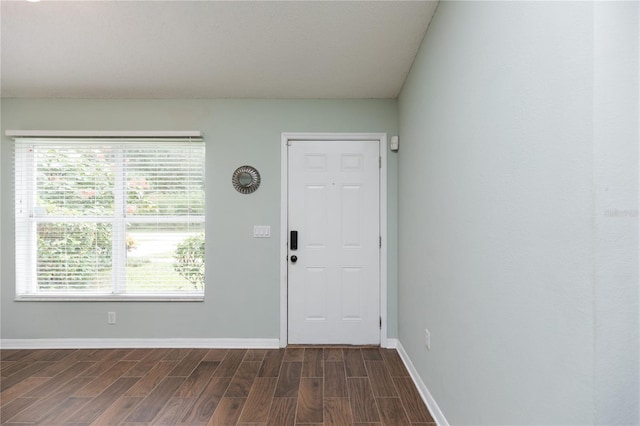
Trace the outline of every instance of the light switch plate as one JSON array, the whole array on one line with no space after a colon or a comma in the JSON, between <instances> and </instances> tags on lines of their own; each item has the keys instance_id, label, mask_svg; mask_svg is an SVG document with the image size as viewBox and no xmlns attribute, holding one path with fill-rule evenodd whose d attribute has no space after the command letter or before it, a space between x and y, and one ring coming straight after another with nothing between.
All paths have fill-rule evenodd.
<instances>
[{"instance_id":1,"label":"light switch plate","mask_svg":"<svg viewBox=\"0 0 640 426\"><path fill-rule=\"evenodd\" d=\"M253 232L253 237L256 238L270 238L270 226L268 225L254 225Z\"/></svg>"}]
</instances>

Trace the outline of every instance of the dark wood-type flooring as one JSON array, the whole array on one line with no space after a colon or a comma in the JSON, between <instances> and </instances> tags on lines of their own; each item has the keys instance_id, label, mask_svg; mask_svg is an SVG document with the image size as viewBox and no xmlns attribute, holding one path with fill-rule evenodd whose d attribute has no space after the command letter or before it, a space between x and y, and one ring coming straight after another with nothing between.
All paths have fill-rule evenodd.
<instances>
[{"instance_id":1,"label":"dark wood-type flooring","mask_svg":"<svg viewBox=\"0 0 640 426\"><path fill-rule=\"evenodd\" d=\"M289 347L285 349L139 349L65 350L1 350L0 419L3 425L35 424L48 425L105 425L110 424L133 425L291 425L420 425L435 424L419 395L396 350L367 347Z\"/></svg>"}]
</instances>

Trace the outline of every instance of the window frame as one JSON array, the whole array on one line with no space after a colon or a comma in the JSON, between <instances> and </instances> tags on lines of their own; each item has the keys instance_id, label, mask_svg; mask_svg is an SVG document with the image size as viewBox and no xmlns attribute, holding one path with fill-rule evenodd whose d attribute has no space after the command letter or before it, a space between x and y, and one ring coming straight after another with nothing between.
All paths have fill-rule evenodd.
<instances>
[{"instance_id":1,"label":"window frame","mask_svg":"<svg viewBox=\"0 0 640 426\"><path fill-rule=\"evenodd\" d=\"M19 301L193 301L204 301L206 284L201 290L190 290L182 292L134 293L126 293L126 279L121 270L126 267L126 224L136 223L173 223L186 222L202 225L203 231L206 226L206 194L205 198L205 210L202 215L180 216L157 215L135 216L117 215L118 205L126 204L127 193L126 184L122 179L124 175L125 161L124 155L116 162L117 168L115 172L114 192L120 194L120 199L116 196L113 215L107 216L39 216L35 208L36 194L38 188L35 176L35 162L24 158L30 154L16 150L17 144L32 140L35 145L39 139L43 144L54 143L57 139L74 140L80 144L84 141L111 143L121 145L118 151L121 156L126 150L128 141L132 146L149 140L179 143L202 142L203 157L207 154L201 131L100 131L96 132L76 131L40 131L8 130L5 134L14 140L14 198L15 242L21 235L28 236L28 241L24 244L15 244L15 274L24 273L23 277L16 276L14 300ZM36 278L38 252L37 233L38 223L72 223L83 222L112 224L112 249L111 260L112 274L109 293L93 292L70 292L66 293L38 292ZM18 162L27 169L19 173ZM203 158L203 180L206 166ZM21 258L25 261L23 265L18 264ZM18 179L30 179L26 183ZM123 186L121 190L115 190L119 186Z\"/></svg>"}]
</instances>

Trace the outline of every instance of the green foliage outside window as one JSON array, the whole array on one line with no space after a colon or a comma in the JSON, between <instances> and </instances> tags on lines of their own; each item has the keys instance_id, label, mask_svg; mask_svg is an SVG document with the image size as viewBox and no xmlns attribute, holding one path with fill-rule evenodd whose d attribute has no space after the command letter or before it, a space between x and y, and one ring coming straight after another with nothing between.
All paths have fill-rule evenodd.
<instances>
[{"instance_id":1,"label":"green foliage outside window","mask_svg":"<svg viewBox=\"0 0 640 426\"><path fill-rule=\"evenodd\" d=\"M113 188L114 176L110 162L98 153L84 151L48 149L37 153L37 178L38 184L37 203L40 210L44 210L47 216L100 216L112 214L114 202ZM111 267L112 237L111 225L106 223L68 222L40 222L37 229L38 253L37 271L39 289L48 290L73 288L81 290L102 271Z\"/></svg>"},{"instance_id":2,"label":"green foliage outside window","mask_svg":"<svg viewBox=\"0 0 640 426\"><path fill-rule=\"evenodd\" d=\"M88 281L93 281L95 286L100 286L100 282L95 281L101 272L111 267L111 253L112 249L111 234L111 226L103 223L40 223L38 227L38 259L37 268L39 288L43 290L70 289L80 290L84 289Z\"/></svg>"},{"instance_id":3,"label":"green foliage outside window","mask_svg":"<svg viewBox=\"0 0 640 426\"><path fill-rule=\"evenodd\" d=\"M178 244L174 257L174 268L181 276L189 281L193 286L197 290L203 289L204 285L205 265L204 263L205 245L204 233L196 236L188 237Z\"/></svg>"}]
</instances>

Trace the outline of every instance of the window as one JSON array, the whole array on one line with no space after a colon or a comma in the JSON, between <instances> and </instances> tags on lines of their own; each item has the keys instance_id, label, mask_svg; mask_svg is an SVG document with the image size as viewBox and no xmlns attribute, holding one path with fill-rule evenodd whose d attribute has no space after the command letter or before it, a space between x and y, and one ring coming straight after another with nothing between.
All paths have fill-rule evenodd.
<instances>
[{"instance_id":1,"label":"window","mask_svg":"<svg viewBox=\"0 0 640 426\"><path fill-rule=\"evenodd\" d=\"M204 242L205 208L204 144L200 138L112 137L15 137L16 299L151 299L202 299L204 295Z\"/></svg>"}]
</instances>

